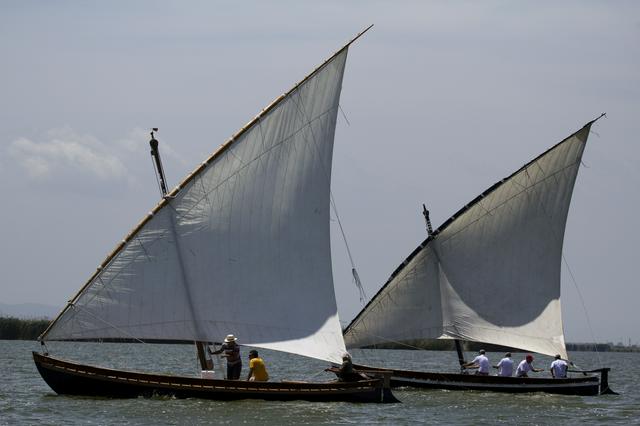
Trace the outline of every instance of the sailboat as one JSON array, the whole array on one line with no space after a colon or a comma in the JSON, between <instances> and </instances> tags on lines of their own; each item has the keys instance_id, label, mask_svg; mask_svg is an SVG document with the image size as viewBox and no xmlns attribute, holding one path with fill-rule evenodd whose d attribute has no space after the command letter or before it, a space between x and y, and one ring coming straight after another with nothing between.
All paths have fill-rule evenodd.
<instances>
[{"instance_id":1,"label":"sailboat","mask_svg":"<svg viewBox=\"0 0 640 426\"><path fill-rule=\"evenodd\" d=\"M348 49L370 26L347 43L286 93L280 96L216 150L153 208L107 257L39 338L45 352L32 354L41 376L57 394L121 397L166 395L226 400L250 398L278 400L395 402L384 374L356 382L252 382L116 370L53 357L46 351L46 341L86 341L195 342L203 371L210 367L204 348L230 333L239 336L243 345L291 353L339 364L346 350L339 321L333 283L330 244L330 184L333 146L339 100ZM157 143L152 132L152 150Z\"/></svg>"},{"instance_id":2,"label":"sailboat","mask_svg":"<svg viewBox=\"0 0 640 426\"><path fill-rule=\"evenodd\" d=\"M560 300L562 250L565 228L572 192L591 127L603 114L540 155L509 176L496 183L466 205L434 231L431 227L428 211L424 208L428 237L404 260L378 292L343 331L348 348L360 348L391 343L401 345L424 339L454 339L461 367L465 363L460 341L485 343L568 359L564 336ZM557 379L537 377L523 378L465 374L443 373L392 369L392 385L462 390L472 389L508 392L524 392L541 391L554 393L592 395L608 392L608 368L585 372L576 377ZM597 372L601 375L587 375Z\"/></svg>"}]
</instances>

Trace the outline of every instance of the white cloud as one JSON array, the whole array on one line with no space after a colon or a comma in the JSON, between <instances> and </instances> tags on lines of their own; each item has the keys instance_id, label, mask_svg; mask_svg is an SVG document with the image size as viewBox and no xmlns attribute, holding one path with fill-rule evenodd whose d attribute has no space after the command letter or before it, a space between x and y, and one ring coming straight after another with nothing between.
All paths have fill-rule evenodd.
<instances>
[{"instance_id":1,"label":"white cloud","mask_svg":"<svg viewBox=\"0 0 640 426\"><path fill-rule=\"evenodd\" d=\"M69 127L49 130L42 141L34 141L24 137L13 141L8 148L8 155L14 162L32 181L41 182L76 180L88 180L108 183L128 181L132 179L127 168L119 155L93 136L79 134Z\"/></svg>"},{"instance_id":2,"label":"white cloud","mask_svg":"<svg viewBox=\"0 0 640 426\"><path fill-rule=\"evenodd\" d=\"M149 147L147 142L150 138L150 131L137 127L132 130L123 138L116 140L115 144L121 149L129 153L141 154L145 151L148 151Z\"/></svg>"},{"instance_id":3,"label":"white cloud","mask_svg":"<svg viewBox=\"0 0 640 426\"><path fill-rule=\"evenodd\" d=\"M0 147L0 173L5 176L22 176L26 183L48 189L53 186L57 190L63 190L86 193L91 192L104 194L111 190L121 190L125 188L136 191L153 180L150 163L143 163L146 167L140 167L142 159L149 161L149 130L136 127L122 137L103 142L91 134L81 134L70 127L50 129L40 137L21 137L12 141L3 151ZM167 164L184 166L185 161L169 144L162 140L161 151L165 160L169 160Z\"/></svg>"}]
</instances>

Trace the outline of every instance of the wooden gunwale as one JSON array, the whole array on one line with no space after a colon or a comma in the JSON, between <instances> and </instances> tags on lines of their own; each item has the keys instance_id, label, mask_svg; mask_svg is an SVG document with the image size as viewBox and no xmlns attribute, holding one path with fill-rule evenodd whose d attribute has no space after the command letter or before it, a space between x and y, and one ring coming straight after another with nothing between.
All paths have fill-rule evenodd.
<instances>
[{"instance_id":1,"label":"wooden gunwale","mask_svg":"<svg viewBox=\"0 0 640 426\"><path fill-rule=\"evenodd\" d=\"M538 392L587 395L595 395L599 394L600 382L599 377L595 376L575 377L563 379L532 377L523 378L513 377L485 376L470 374L429 372L421 371L386 369L379 369L391 372L391 387L417 387L456 390L473 390L518 393L525 392ZM360 370L368 368L367 366L353 366Z\"/></svg>"},{"instance_id":2,"label":"wooden gunwale","mask_svg":"<svg viewBox=\"0 0 640 426\"><path fill-rule=\"evenodd\" d=\"M382 379L375 379L358 382L256 382L234 381L181 376L174 376L118 370L107 368L84 365L47 356L33 352L34 361L48 384L58 393L55 384L49 383L42 370L63 374L67 381L74 378L85 379L89 376L94 386L93 393L102 394L94 388L110 385L133 386L120 393L127 396L158 392L164 394L175 392L179 396L197 396L216 399L263 398L301 399L318 397L319 400L358 400L376 402L382 402ZM206 394L212 391L217 394Z\"/></svg>"}]
</instances>

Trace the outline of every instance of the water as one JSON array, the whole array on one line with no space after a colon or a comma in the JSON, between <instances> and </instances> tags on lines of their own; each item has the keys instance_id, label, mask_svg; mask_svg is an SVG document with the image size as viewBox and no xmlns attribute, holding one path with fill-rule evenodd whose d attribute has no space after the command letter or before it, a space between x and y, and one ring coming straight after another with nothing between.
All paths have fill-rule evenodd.
<instances>
[{"instance_id":1,"label":"water","mask_svg":"<svg viewBox=\"0 0 640 426\"><path fill-rule=\"evenodd\" d=\"M590 397L539 394L515 395L467 391L460 392L402 389L393 391L403 404L371 404L245 401L221 402L207 400L162 398L119 400L56 395L39 376L31 357L31 350L40 350L36 342L0 341L0 424L87 425L133 424L138 425L263 424L364 424L413 424L417 423L445 425L510 424L526 425L625 424L640 424L640 353L601 353L599 363L595 353L574 353L571 358L584 368L611 366L610 387L622 395ZM197 370L194 347L187 345L156 345L99 343L49 343L51 354L110 367L191 375ZM375 350L352 352L356 361L370 364L442 371L455 371L456 355L448 352ZM332 376L321 372L326 363L260 349L272 379L331 380ZM540 356L533 364L547 369L552 359ZM489 353L491 362L497 362L502 354ZM521 354L514 354L514 358L519 361ZM243 347L243 358L249 351Z\"/></svg>"}]
</instances>

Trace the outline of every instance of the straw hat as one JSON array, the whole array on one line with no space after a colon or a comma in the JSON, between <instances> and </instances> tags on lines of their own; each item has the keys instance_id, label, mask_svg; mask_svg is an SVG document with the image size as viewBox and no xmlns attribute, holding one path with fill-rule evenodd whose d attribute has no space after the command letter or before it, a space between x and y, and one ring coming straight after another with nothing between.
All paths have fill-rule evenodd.
<instances>
[{"instance_id":1,"label":"straw hat","mask_svg":"<svg viewBox=\"0 0 640 426\"><path fill-rule=\"evenodd\" d=\"M237 339L233 334L228 334L230 335L227 335L224 341L226 343L234 342L238 340Z\"/></svg>"}]
</instances>

